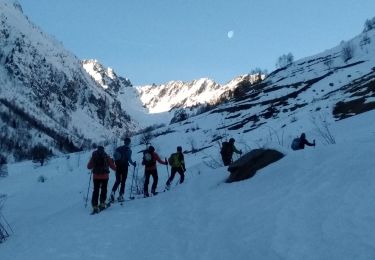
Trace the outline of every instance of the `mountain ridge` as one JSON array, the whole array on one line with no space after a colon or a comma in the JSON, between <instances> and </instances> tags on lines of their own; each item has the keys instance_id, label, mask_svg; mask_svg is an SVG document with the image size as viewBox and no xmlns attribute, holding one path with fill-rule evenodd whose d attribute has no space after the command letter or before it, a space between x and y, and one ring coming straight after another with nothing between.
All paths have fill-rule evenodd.
<instances>
[{"instance_id":1,"label":"mountain ridge","mask_svg":"<svg viewBox=\"0 0 375 260\"><path fill-rule=\"evenodd\" d=\"M85 71L80 60L64 48L61 43L46 34L35 25L22 13L22 9L16 1L0 0L1 11L0 20L1 27L0 34L0 75L1 95L0 112L2 116L2 139L8 144L0 146L0 152L4 151L16 160L30 158L30 149L39 143L51 148L55 152L75 151L82 148L88 148L94 143L106 142L119 133L135 129L135 125L128 114L124 111L116 97L116 90L103 90Z\"/></svg>"}]
</instances>

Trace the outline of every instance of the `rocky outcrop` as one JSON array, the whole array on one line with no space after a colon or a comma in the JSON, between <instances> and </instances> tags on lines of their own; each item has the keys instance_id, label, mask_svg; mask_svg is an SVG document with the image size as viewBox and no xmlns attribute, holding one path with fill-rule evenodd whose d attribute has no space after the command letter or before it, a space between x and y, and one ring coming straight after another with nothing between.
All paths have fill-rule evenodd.
<instances>
[{"instance_id":1,"label":"rocky outcrop","mask_svg":"<svg viewBox=\"0 0 375 260\"><path fill-rule=\"evenodd\" d=\"M228 169L231 173L227 181L229 183L243 180L248 179L254 176L258 170L263 168L270 164L274 163L284 157L284 155L276 150L268 149L255 149L244 155L239 159L231 164Z\"/></svg>"}]
</instances>

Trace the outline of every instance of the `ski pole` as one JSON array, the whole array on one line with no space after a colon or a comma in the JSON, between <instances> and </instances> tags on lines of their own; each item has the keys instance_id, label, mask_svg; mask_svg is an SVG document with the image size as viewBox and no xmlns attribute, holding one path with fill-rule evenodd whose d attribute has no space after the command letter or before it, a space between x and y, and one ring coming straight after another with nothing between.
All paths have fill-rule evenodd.
<instances>
[{"instance_id":1,"label":"ski pole","mask_svg":"<svg viewBox=\"0 0 375 260\"><path fill-rule=\"evenodd\" d=\"M3 220L8 227L12 233L14 233L11 227L5 218L4 215L2 215L1 211L0 214L0 220L2 219L3 219ZM3 197L1 197L2 201L1 202L2 204L0 208L1 210L1 208L5 203L6 199L6 195ZM4 228L5 233L9 236L9 235L6 229ZM2 227L1 222L1 220L0 223L0 227Z\"/></svg>"},{"instance_id":2,"label":"ski pole","mask_svg":"<svg viewBox=\"0 0 375 260\"><path fill-rule=\"evenodd\" d=\"M139 167L137 167L136 170L135 181L136 189L136 193L137 195L140 194L139 182L138 177L138 173Z\"/></svg>"},{"instance_id":3,"label":"ski pole","mask_svg":"<svg viewBox=\"0 0 375 260\"><path fill-rule=\"evenodd\" d=\"M168 165L168 162L166 165L168 177L169 180L170 177ZM165 161L167 161L167 158L165 158Z\"/></svg>"},{"instance_id":4,"label":"ski pole","mask_svg":"<svg viewBox=\"0 0 375 260\"><path fill-rule=\"evenodd\" d=\"M136 166L133 166L133 172L131 185L130 196L129 198L131 199L135 198L131 195L133 195L133 188L134 180L135 170Z\"/></svg>"},{"instance_id":5,"label":"ski pole","mask_svg":"<svg viewBox=\"0 0 375 260\"><path fill-rule=\"evenodd\" d=\"M90 173L89 183L88 187L86 199L85 205L85 209L87 207L88 199L89 191L91 183L92 173L91 171Z\"/></svg>"},{"instance_id":6,"label":"ski pole","mask_svg":"<svg viewBox=\"0 0 375 260\"><path fill-rule=\"evenodd\" d=\"M1 212L0 215L0 216L5 223L8 227L11 232L14 233L13 229L11 227L8 222L5 218L4 215L3 216ZM8 235L9 236L8 232L5 230L5 231Z\"/></svg>"}]
</instances>

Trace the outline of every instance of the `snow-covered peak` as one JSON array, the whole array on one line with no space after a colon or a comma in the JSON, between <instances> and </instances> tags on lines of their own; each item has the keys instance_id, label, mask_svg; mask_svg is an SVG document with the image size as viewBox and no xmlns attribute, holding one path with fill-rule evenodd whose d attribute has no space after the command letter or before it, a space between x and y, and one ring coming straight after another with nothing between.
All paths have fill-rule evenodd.
<instances>
[{"instance_id":1,"label":"snow-covered peak","mask_svg":"<svg viewBox=\"0 0 375 260\"><path fill-rule=\"evenodd\" d=\"M123 88L132 86L132 85L129 79L117 76L117 75L113 69L109 67L108 68L101 64L98 60L94 59L82 60L83 67L90 76L101 86L105 89L111 91L115 94L119 92Z\"/></svg>"},{"instance_id":2,"label":"snow-covered peak","mask_svg":"<svg viewBox=\"0 0 375 260\"><path fill-rule=\"evenodd\" d=\"M236 86L241 82L245 81L250 83L253 84L260 81L265 79L265 75L263 74L245 74L236 77L224 85L226 87Z\"/></svg>"},{"instance_id":3,"label":"snow-covered peak","mask_svg":"<svg viewBox=\"0 0 375 260\"><path fill-rule=\"evenodd\" d=\"M187 108L199 105L217 103L217 102L225 92L232 91L240 85L238 84L245 81L251 84L257 81L258 79L257 75L251 75L247 74L235 78L225 85L221 85L208 78L203 78L191 81L192 82L174 81L169 81L168 83L159 85L152 85L142 86L137 88L140 94L141 102L149 109L150 113L157 113L169 111L174 108Z\"/></svg>"}]
</instances>

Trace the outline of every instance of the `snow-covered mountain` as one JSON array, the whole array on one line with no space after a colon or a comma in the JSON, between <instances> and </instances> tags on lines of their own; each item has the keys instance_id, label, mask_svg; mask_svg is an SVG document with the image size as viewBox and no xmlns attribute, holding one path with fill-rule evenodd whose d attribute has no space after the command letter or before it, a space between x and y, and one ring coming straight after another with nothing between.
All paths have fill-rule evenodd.
<instances>
[{"instance_id":1,"label":"snow-covered mountain","mask_svg":"<svg viewBox=\"0 0 375 260\"><path fill-rule=\"evenodd\" d=\"M121 90L127 87L132 87L132 84L128 78L124 78L116 74L112 68L106 67L97 61L97 60L92 59L83 61L83 66L87 73L89 73L95 80L95 81L105 89L107 89L113 92L113 94L117 94Z\"/></svg>"},{"instance_id":2,"label":"snow-covered mountain","mask_svg":"<svg viewBox=\"0 0 375 260\"><path fill-rule=\"evenodd\" d=\"M91 59L83 61L83 66L87 73L104 89L108 91L120 101L122 107L131 117L138 128L144 128L153 125L168 124L172 117L171 113L165 112L167 113L150 114L148 109L141 99L142 92L137 90L143 88L137 88L133 87L129 79L117 75L113 69L105 66L97 60ZM167 100L163 100L163 102L167 102Z\"/></svg>"},{"instance_id":3,"label":"snow-covered mountain","mask_svg":"<svg viewBox=\"0 0 375 260\"><path fill-rule=\"evenodd\" d=\"M0 0L0 89L1 93L0 106L1 145L0 150L8 154L12 154L17 159L29 158L29 149L36 144L40 143L55 151L73 151L83 147L88 147L93 142L102 142L129 130L133 130L135 126L130 117L121 107L121 103L117 98L117 94L121 85L126 86L131 83L125 78L114 78L115 74L108 71L104 82L108 88L104 89L85 71L82 65L88 66L88 62L83 63L74 55L65 49L62 44L52 37L46 34L26 17L17 1L7 0Z\"/></svg>"},{"instance_id":4,"label":"snow-covered mountain","mask_svg":"<svg viewBox=\"0 0 375 260\"><path fill-rule=\"evenodd\" d=\"M209 163L220 161L220 157L213 160L211 154L216 154L219 149L219 141L233 136L244 150L266 146L276 143L284 147L289 147L292 140L304 131L320 144L328 144L336 142L329 132L330 127L334 125L336 121L375 109L375 30L371 29L358 35L354 38L316 55L298 60L287 66L271 72L263 81L256 83L246 80L239 83L235 80L233 84L237 86L226 101L197 113L186 113L172 124L154 131L156 136L151 142L160 149L167 140L176 140L176 145L181 145L186 148L187 152L199 154L199 160L205 160ZM178 98L171 99L167 91L178 91L182 88L187 90L194 89L194 94L201 85L203 90L220 88L216 83L206 80L195 81L189 88L180 83L173 89L173 83L162 91L160 86L156 86L157 91L148 86L147 90L154 93L147 96L147 91L141 90L142 99L151 111L164 111L172 108L171 101L181 102ZM162 94L158 102L150 97ZM206 137L196 141L196 135L202 135ZM199 96L192 95L197 101Z\"/></svg>"},{"instance_id":5,"label":"snow-covered mountain","mask_svg":"<svg viewBox=\"0 0 375 260\"><path fill-rule=\"evenodd\" d=\"M142 103L148 108L150 113L157 113L169 111L175 108L189 108L201 105L210 104L217 104L221 102L224 96L230 92L232 92L241 84L252 84L264 78L264 75L252 75L248 74L237 77L224 85L219 84L210 79L204 78L190 82L175 81L171 81L165 84L157 85L149 85L138 87L137 88L139 92Z\"/></svg>"}]
</instances>

